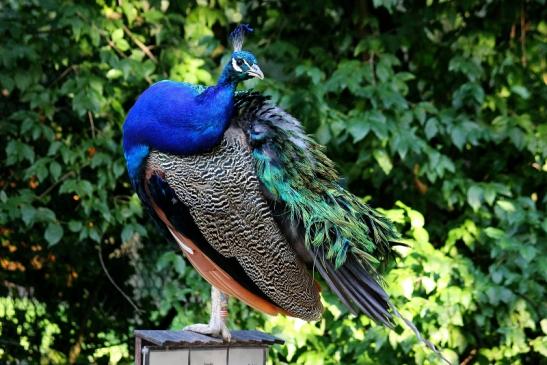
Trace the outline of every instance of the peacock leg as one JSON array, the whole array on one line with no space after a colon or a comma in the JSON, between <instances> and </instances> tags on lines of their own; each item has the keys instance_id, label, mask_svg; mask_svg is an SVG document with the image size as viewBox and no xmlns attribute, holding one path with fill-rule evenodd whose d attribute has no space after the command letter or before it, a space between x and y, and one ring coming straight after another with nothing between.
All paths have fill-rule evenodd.
<instances>
[{"instance_id":1,"label":"peacock leg","mask_svg":"<svg viewBox=\"0 0 547 365\"><path fill-rule=\"evenodd\" d=\"M226 319L228 315L228 296L212 285L211 294L211 316L208 324L199 324L189 325L183 329L185 330L207 335L217 336L221 335L225 341L230 341L231 335L226 325Z\"/></svg>"}]
</instances>

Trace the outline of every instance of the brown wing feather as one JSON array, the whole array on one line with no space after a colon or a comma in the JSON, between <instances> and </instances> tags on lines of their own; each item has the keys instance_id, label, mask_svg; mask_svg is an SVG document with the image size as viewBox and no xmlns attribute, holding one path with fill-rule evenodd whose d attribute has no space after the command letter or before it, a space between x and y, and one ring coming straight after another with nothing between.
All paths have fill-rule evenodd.
<instances>
[{"instance_id":1,"label":"brown wing feather","mask_svg":"<svg viewBox=\"0 0 547 365\"><path fill-rule=\"evenodd\" d=\"M149 156L149 164L156 166L165 174L165 181L176 194L177 199L188 208L191 216L207 243L224 258L235 259L257 290L265 295L263 301L273 303L273 309L269 307L264 311L284 312L292 316L308 320L315 320L321 317L322 308L318 286L308 271L305 264L287 241L276 223L271 210L261 191L245 136L240 129L230 128L219 146L209 153L185 157L170 155L154 151ZM229 285L218 281L230 280L230 275L223 276L220 270L213 270L211 274L198 263L200 273L210 282L227 292L254 306L258 306L255 296L243 295L241 289L234 286L237 280L231 280Z\"/></svg>"}]
</instances>

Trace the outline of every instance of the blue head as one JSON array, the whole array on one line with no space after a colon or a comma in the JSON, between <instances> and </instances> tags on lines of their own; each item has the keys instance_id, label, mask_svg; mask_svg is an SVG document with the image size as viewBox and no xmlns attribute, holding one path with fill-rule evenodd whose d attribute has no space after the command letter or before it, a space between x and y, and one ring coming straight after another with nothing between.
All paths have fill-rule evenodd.
<instances>
[{"instance_id":1,"label":"blue head","mask_svg":"<svg viewBox=\"0 0 547 365\"><path fill-rule=\"evenodd\" d=\"M265 78L258 64L256 57L251 53L242 49L245 34L254 31L248 24L243 24L236 27L236 28L230 35L230 41L233 45L234 51L231 56L230 60L225 67L220 79L220 83L238 83L245 80L256 77L260 79Z\"/></svg>"},{"instance_id":2,"label":"blue head","mask_svg":"<svg viewBox=\"0 0 547 365\"><path fill-rule=\"evenodd\" d=\"M253 77L264 78L254 55L241 49L245 33L253 30L247 25L240 25L229 36L234 49L229 61L225 67L217 85L202 90L198 87L189 84L171 81L164 81L156 83L143 92L129 112L123 127L123 146L130 176L133 183L137 183L142 166L151 149L155 149L167 153L185 156L208 151L219 143L229 125L233 110L235 89L239 82Z\"/></svg>"},{"instance_id":3,"label":"blue head","mask_svg":"<svg viewBox=\"0 0 547 365\"><path fill-rule=\"evenodd\" d=\"M257 63L256 57L252 53L245 51L233 51L230 61L226 65L220 78L219 83L231 83L235 84L254 77L261 79L265 78Z\"/></svg>"}]
</instances>

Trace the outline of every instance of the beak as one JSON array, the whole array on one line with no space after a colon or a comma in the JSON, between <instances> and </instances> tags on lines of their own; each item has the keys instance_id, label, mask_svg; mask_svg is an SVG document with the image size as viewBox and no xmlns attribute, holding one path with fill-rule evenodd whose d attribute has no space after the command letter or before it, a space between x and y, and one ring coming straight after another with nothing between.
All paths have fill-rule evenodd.
<instances>
[{"instance_id":1,"label":"beak","mask_svg":"<svg viewBox=\"0 0 547 365\"><path fill-rule=\"evenodd\" d=\"M249 76L258 78L262 80L263 78L264 80L264 75L258 65L254 64L253 64L249 70L248 69L247 73Z\"/></svg>"}]
</instances>

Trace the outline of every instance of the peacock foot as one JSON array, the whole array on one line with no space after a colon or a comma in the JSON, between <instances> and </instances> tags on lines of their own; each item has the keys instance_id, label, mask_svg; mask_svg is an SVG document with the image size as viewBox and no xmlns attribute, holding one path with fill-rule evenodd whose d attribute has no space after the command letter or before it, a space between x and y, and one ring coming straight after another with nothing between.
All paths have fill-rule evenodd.
<instances>
[{"instance_id":1,"label":"peacock foot","mask_svg":"<svg viewBox=\"0 0 547 365\"><path fill-rule=\"evenodd\" d=\"M214 324L195 324L187 326L182 330L190 331L198 333L205 335L209 335L215 337L222 337L224 341L229 342L231 339L231 334L227 326L223 323L218 323Z\"/></svg>"},{"instance_id":2,"label":"peacock foot","mask_svg":"<svg viewBox=\"0 0 547 365\"><path fill-rule=\"evenodd\" d=\"M217 337L222 337L224 341L230 342L231 338L231 334L226 325L226 319L228 314L227 303L228 296L220 291L216 287L212 286L211 295L211 315L209 324L196 324L187 326L182 330L190 331L206 335Z\"/></svg>"}]
</instances>

